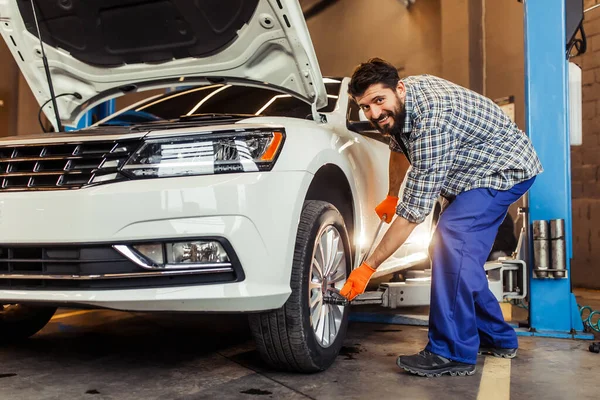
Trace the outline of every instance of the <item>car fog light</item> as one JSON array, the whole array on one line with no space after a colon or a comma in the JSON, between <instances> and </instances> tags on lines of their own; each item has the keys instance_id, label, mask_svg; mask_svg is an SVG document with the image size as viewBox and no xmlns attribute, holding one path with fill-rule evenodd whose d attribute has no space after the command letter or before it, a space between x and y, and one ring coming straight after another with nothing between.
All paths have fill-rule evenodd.
<instances>
[{"instance_id":1,"label":"car fog light","mask_svg":"<svg viewBox=\"0 0 600 400\"><path fill-rule=\"evenodd\" d=\"M215 241L194 241L192 242L187 242L169 243L166 245L167 259L167 264L192 263L207 263L230 262L230 260L227 253L219 242Z\"/></svg>"},{"instance_id":2,"label":"car fog light","mask_svg":"<svg viewBox=\"0 0 600 400\"><path fill-rule=\"evenodd\" d=\"M161 265L164 263L164 259L163 248L161 243L156 243L154 244L147 244L133 245L134 249L138 251L138 252L151 260L156 264Z\"/></svg>"}]
</instances>

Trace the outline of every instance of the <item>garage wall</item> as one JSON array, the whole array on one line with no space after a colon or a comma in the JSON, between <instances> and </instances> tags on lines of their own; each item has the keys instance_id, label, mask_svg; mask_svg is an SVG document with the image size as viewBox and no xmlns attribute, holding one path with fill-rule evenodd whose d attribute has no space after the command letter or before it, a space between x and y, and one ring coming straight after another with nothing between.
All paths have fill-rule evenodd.
<instances>
[{"instance_id":1,"label":"garage wall","mask_svg":"<svg viewBox=\"0 0 600 400\"><path fill-rule=\"evenodd\" d=\"M584 55L571 59L583 69L583 146L572 146L572 166L573 228L574 232L573 245L574 256L573 261L573 284L580 287L600 288L600 269L598 265L600 258L600 204L600 7L585 14L584 27L588 40L587 44L588 48ZM584 9L600 3L600 0L584 0Z\"/></svg>"},{"instance_id":2,"label":"garage wall","mask_svg":"<svg viewBox=\"0 0 600 400\"><path fill-rule=\"evenodd\" d=\"M361 0L342 0L334 3L321 12L307 19L307 23L321 67L322 74L332 76L350 76L355 66L371 57L382 57L399 68L401 75L424 73L440 75L442 71L441 42L441 23L440 0L417 1L408 11L400 0L377 0L377 2Z\"/></svg>"},{"instance_id":3,"label":"garage wall","mask_svg":"<svg viewBox=\"0 0 600 400\"><path fill-rule=\"evenodd\" d=\"M3 106L0 106L0 136L9 136L42 133L37 117L39 106L29 86L20 72L17 65L4 40L0 40L0 78L0 98L3 102ZM47 121L42 114L42 122Z\"/></svg>"},{"instance_id":4,"label":"garage wall","mask_svg":"<svg viewBox=\"0 0 600 400\"><path fill-rule=\"evenodd\" d=\"M485 55L484 70L485 79L484 94L492 99L497 99L514 95L515 103L515 121L521 129L525 130L524 105L524 49L523 4L514 0L484 0L484 51Z\"/></svg>"},{"instance_id":5,"label":"garage wall","mask_svg":"<svg viewBox=\"0 0 600 400\"><path fill-rule=\"evenodd\" d=\"M482 93L493 100L514 96L515 110L515 122L525 132L524 101L524 47L523 4L512 0L482 0L483 39L483 60L482 64L483 86ZM513 219L517 218L519 207L524 205L521 200L510 207L509 212ZM521 223L515 225L515 235L519 234Z\"/></svg>"},{"instance_id":6,"label":"garage wall","mask_svg":"<svg viewBox=\"0 0 600 400\"><path fill-rule=\"evenodd\" d=\"M441 18L442 28L441 32L442 54L442 77L465 87L470 87L469 48L469 10L468 5L470 0L444 0L441 4Z\"/></svg>"},{"instance_id":7,"label":"garage wall","mask_svg":"<svg viewBox=\"0 0 600 400\"><path fill-rule=\"evenodd\" d=\"M8 136L10 132L15 132L17 128L17 116L16 111L18 107L18 82L19 72L16 63L12 62L12 56L4 40L0 40L0 66L0 92L0 136ZM9 59L9 62L4 61Z\"/></svg>"},{"instance_id":8,"label":"garage wall","mask_svg":"<svg viewBox=\"0 0 600 400\"><path fill-rule=\"evenodd\" d=\"M17 119L17 124L16 135L26 135L30 134L43 133L43 131L39 124L37 116L39 111L39 105L23 75L19 72L18 83L18 96ZM51 125L43 112L41 116L42 122L48 131Z\"/></svg>"}]
</instances>

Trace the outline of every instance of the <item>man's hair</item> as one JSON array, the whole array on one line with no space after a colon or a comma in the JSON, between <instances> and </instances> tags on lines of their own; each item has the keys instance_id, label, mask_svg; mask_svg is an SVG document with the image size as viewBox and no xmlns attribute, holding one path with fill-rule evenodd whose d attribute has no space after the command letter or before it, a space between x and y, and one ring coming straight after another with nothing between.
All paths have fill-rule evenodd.
<instances>
[{"instance_id":1,"label":"man's hair","mask_svg":"<svg viewBox=\"0 0 600 400\"><path fill-rule=\"evenodd\" d=\"M398 71L391 63L379 58L370 58L367 62L359 64L355 69L348 87L348 94L353 97L355 97L363 94L371 85L380 83L385 87L394 90L398 84L399 78Z\"/></svg>"}]
</instances>

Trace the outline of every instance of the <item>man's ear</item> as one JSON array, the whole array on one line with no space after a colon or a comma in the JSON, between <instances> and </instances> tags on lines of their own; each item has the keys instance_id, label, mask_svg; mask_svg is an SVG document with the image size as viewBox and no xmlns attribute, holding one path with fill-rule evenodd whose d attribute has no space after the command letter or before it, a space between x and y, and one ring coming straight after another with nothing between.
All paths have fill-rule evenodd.
<instances>
[{"instance_id":1,"label":"man's ear","mask_svg":"<svg viewBox=\"0 0 600 400\"><path fill-rule=\"evenodd\" d=\"M399 98L404 98L404 96L406 92L406 88L404 82L403 82L400 80L399 80L396 88L397 94L401 97Z\"/></svg>"}]
</instances>

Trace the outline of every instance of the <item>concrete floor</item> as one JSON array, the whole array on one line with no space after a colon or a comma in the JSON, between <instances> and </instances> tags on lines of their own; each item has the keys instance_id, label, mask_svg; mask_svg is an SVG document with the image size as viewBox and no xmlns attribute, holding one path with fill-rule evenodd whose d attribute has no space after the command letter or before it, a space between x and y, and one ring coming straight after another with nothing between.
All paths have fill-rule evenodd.
<instances>
[{"instance_id":1,"label":"concrete floor","mask_svg":"<svg viewBox=\"0 0 600 400\"><path fill-rule=\"evenodd\" d=\"M403 372L394 364L398 354L418 352L427 342L427 331L424 327L359 323L352 323L341 355L330 369L320 374L300 375L274 372L265 368L254 349L245 318L236 316L192 316L126 313L96 310L90 311L60 310L46 328L26 343L9 347L0 347L0 399L132 399L345 399L509 399L538 398L549 399L597 399L599 355L588 351L589 341L530 338L521 338L519 357L512 361L480 356L476 375L469 377L420 378ZM580 301L600 309L600 294L589 292Z\"/></svg>"}]
</instances>

